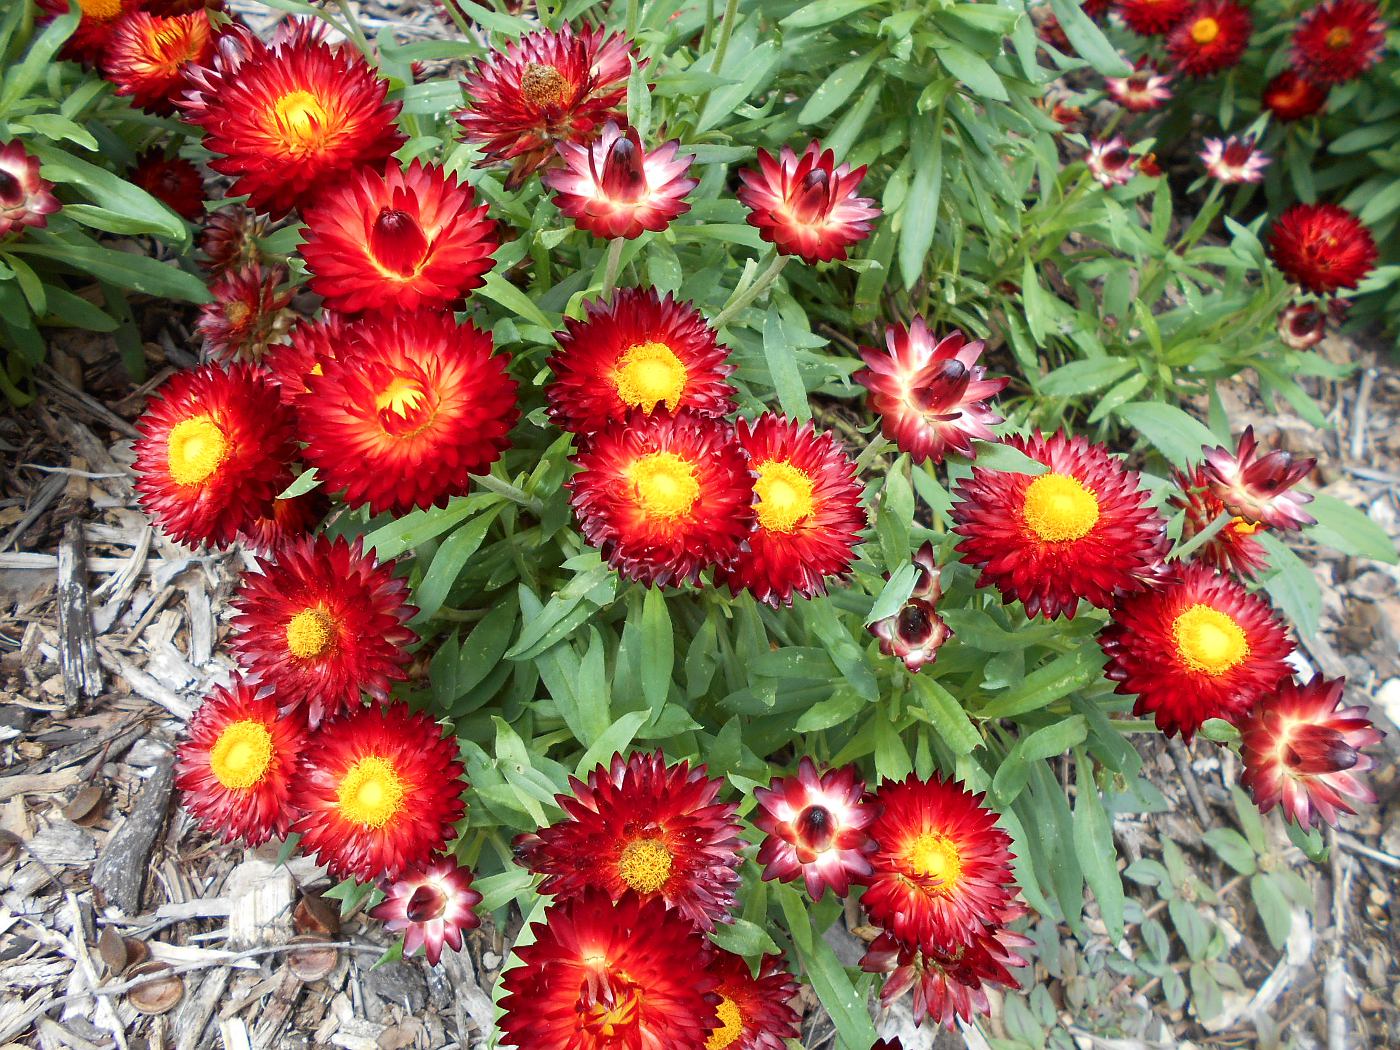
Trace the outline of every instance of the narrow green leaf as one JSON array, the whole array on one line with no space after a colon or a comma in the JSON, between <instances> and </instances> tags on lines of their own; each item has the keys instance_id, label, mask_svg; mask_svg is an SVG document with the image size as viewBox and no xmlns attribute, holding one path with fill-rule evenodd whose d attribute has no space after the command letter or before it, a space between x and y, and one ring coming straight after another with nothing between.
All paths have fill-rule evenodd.
<instances>
[{"instance_id":1,"label":"narrow green leaf","mask_svg":"<svg viewBox=\"0 0 1400 1050\"><path fill-rule=\"evenodd\" d=\"M1088 730L1087 721L1083 715L1074 715L1064 720L1041 728L1019 739L999 766L993 779L992 792L998 804L1004 807L1013 803L1025 786L1032 763L1058 756L1086 740Z\"/></svg>"},{"instance_id":2,"label":"narrow green leaf","mask_svg":"<svg viewBox=\"0 0 1400 1050\"><path fill-rule=\"evenodd\" d=\"M480 547L499 507L489 509L459 528L439 546L428 569L414 594L414 599L419 609L415 622L430 620L443 605L453 585L470 558Z\"/></svg>"},{"instance_id":3,"label":"narrow green leaf","mask_svg":"<svg viewBox=\"0 0 1400 1050\"><path fill-rule=\"evenodd\" d=\"M1079 648L1028 674L1019 684L985 705L976 712L980 718L988 719L1013 717L1041 708L1097 679L1103 670L1104 656L1096 645L1082 644Z\"/></svg>"},{"instance_id":4,"label":"narrow green leaf","mask_svg":"<svg viewBox=\"0 0 1400 1050\"><path fill-rule=\"evenodd\" d=\"M942 182L942 134L943 112L941 106L932 119L917 121L918 131L913 135L911 156L913 175L902 210L898 258L901 276L906 288L913 287L922 276L924 265L935 233Z\"/></svg>"},{"instance_id":5,"label":"narrow green leaf","mask_svg":"<svg viewBox=\"0 0 1400 1050\"><path fill-rule=\"evenodd\" d=\"M311 491L320 484L316 468L311 468L301 472L294 481L283 490L276 498L282 500L293 499Z\"/></svg>"},{"instance_id":6,"label":"narrow green leaf","mask_svg":"<svg viewBox=\"0 0 1400 1050\"><path fill-rule=\"evenodd\" d=\"M1051 0L1051 8L1075 51L1101 75L1107 77L1127 77L1131 72L1131 68L1114 46L1095 23L1083 12L1081 4L1075 0Z\"/></svg>"},{"instance_id":7,"label":"narrow green leaf","mask_svg":"<svg viewBox=\"0 0 1400 1050\"><path fill-rule=\"evenodd\" d=\"M646 590L641 607L641 625L642 647L640 655L642 691L653 714L659 714L669 692L674 668L674 640L672 626L665 598L659 588L651 587Z\"/></svg>"},{"instance_id":8,"label":"narrow green leaf","mask_svg":"<svg viewBox=\"0 0 1400 1050\"><path fill-rule=\"evenodd\" d=\"M636 736L638 731L650 718L650 711L633 711L622 715L590 746L576 767L576 775L583 776L599 765L607 762L613 754L625 752Z\"/></svg>"},{"instance_id":9,"label":"narrow green leaf","mask_svg":"<svg viewBox=\"0 0 1400 1050\"><path fill-rule=\"evenodd\" d=\"M911 562L904 565L894 572L882 590L865 621L867 625L894 615L905 605L911 595L919 571Z\"/></svg>"},{"instance_id":10,"label":"narrow green leaf","mask_svg":"<svg viewBox=\"0 0 1400 1050\"><path fill-rule=\"evenodd\" d=\"M1133 402L1120 407L1116 414L1140 433L1170 461L1179 468L1200 461L1204 449L1218 445L1216 438L1203 423L1176 406L1159 402Z\"/></svg>"},{"instance_id":11,"label":"narrow green leaf","mask_svg":"<svg viewBox=\"0 0 1400 1050\"><path fill-rule=\"evenodd\" d=\"M1366 513L1329 495L1318 493L1307 509L1318 520L1308 531L1314 540L1352 556L1368 558L1395 565L1398 556L1396 546L1387 533Z\"/></svg>"},{"instance_id":12,"label":"narrow green leaf","mask_svg":"<svg viewBox=\"0 0 1400 1050\"><path fill-rule=\"evenodd\" d=\"M915 693L920 697L921 705L913 710L916 715L922 712L938 734L943 743L958 755L967 754L983 745L983 739L954 695L945 688L936 680L923 674L911 676Z\"/></svg>"},{"instance_id":13,"label":"narrow green leaf","mask_svg":"<svg viewBox=\"0 0 1400 1050\"><path fill-rule=\"evenodd\" d=\"M1073 832L1075 851L1084 875L1098 902L1101 914L1112 941L1116 944L1123 936L1124 910L1124 894L1121 879L1116 867L1117 851L1112 835L1111 824L1101 801L1088 758L1079 751L1076 764L1076 800L1073 815Z\"/></svg>"},{"instance_id":14,"label":"narrow green leaf","mask_svg":"<svg viewBox=\"0 0 1400 1050\"><path fill-rule=\"evenodd\" d=\"M805 387L795 359L795 349L785 334L780 313L776 308L770 308L765 317L763 331L763 351L773 385L784 413L803 422L812 418Z\"/></svg>"}]
</instances>

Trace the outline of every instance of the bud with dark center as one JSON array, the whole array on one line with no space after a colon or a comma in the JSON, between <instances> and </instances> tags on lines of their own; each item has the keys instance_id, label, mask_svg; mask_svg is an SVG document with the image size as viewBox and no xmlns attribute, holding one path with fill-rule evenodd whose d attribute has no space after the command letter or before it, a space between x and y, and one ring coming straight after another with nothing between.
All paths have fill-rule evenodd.
<instances>
[{"instance_id":1,"label":"bud with dark center","mask_svg":"<svg viewBox=\"0 0 1400 1050\"><path fill-rule=\"evenodd\" d=\"M1325 725L1305 724L1294 729L1284 749L1284 761L1291 771L1300 775L1318 775L1343 771L1354 768L1361 755L1337 730Z\"/></svg>"},{"instance_id":2,"label":"bud with dark center","mask_svg":"<svg viewBox=\"0 0 1400 1050\"><path fill-rule=\"evenodd\" d=\"M796 822L798 831L804 844L813 851L819 852L829 848L836 831L831 813L824 806L814 805L808 807L801 812Z\"/></svg>"},{"instance_id":3,"label":"bud with dark center","mask_svg":"<svg viewBox=\"0 0 1400 1050\"><path fill-rule=\"evenodd\" d=\"M790 205L792 214L798 222L811 223L824 218L831 208L831 173L823 167L818 166L812 168L800 181L792 196Z\"/></svg>"},{"instance_id":4,"label":"bud with dark center","mask_svg":"<svg viewBox=\"0 0 1400 1050\"><path fill-rule=\"evenodd\" d=\"M414 890L406 905L406 916L410 922L422 924L440 918L445 914L448 902L446 896L436 887L429 885L423 885Z\"/></svg>"},{"instance_id":5,"label":"bud with dark center","mask_svg":"<svg viewBox=\"0 0 1400 1050\"><path fill-rule=\"evenodd\" d=\"M642 149L636 129L628 129L627 133L614 141L608 151L599 181L608 198L621 201L635 201L643 195L647 188Z\"/></svg>"},{"instance_id":6,"label":"bud with dark center","mask_svg":"<svg viewBox=\"0 0 1400 1050\"><path fill-rule=\"evenodd\" d=\"M0 205L7 207L12 207L21 203L24 196L19 180L10 172L0 169Z\"/></svg>"},{"instance_id":7,"label":"bud with dark center","mask_svg":"<svg viewBox=\"0 0 1400 1050\"><path fill-rule=\"evenodd\" d=\"M386 269L404 276L413 274L424 259L429 247L428 238L415 218L403 210L384 208L380 212L370 232L369 243L370 250L377 262Z\"/></svg>"},{"instance_id":8,"label":"bud with dark center","mask_svg":"<svg viewBox=\"0 0 1400 1050\"><path fill-rule=\"evenodd\" d=\"M935 362L919 372L911 385L911 399L924 415L941 420L956 419L961 413L961 406L972 378L970 370L955 357Z\"/></svg>"}]
</instances>

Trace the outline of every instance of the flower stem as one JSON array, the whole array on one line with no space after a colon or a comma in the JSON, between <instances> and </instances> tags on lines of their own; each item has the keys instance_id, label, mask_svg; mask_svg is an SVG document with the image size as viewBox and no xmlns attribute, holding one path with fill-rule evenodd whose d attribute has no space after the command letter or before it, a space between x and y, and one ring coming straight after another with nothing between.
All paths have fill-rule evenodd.
<instances>
[{"instance_id":1,"label":"flower stem","mask_svg":"<svg viewBox=\"0 0 1400 1050\"><path fill-rule=\"evenodd\" d=\"M870 466L878 454L884 449L886 442L882 432L877 428L866 445L857 458L854 465L857 476Z\"/></svg>"},{"instance_id":2,"label":"flower stem","mask_svg":"<svg viewBox=\"0 0 1400 1050\"><path fill-rule=\"evenodd\" d=\"M753 283L741 291L737 289L718 315L712 319L711 324L717 330L761 295L777 278L789 260L791 256L777 254L776 250L768 266Z\"/></svg>"},{"instance_id":3,"label":"flower stem","mask_svg":"<svg viewBox=\"0 0 1400 1050\"><path fill-rule=\"evenodd\" d=\"M620 269L621 255L625 242L625 238L619 237L611 240L608 250L601 293L601 297L606 298L610 296L614 290Z\"/></svg>"},{"instance_id":4,"label":"flower stem","mask_svg":"<svg viewBox=\"0 0 1400 1050\"><path fill-rule=\"evenodd\" d=\"M502 496L520 505L537 516L543 511L543 503L539 498L529 495L516 485L492 474L472 475L475 481L484 489Z\"/></svg>"},{"instance_id":5,"label":"flower stem","mask_svg":"<svg viewBox=\"0 0 1400 1050\"><path fill-rule=\"evenodd\" d=\"M1171 554L1172 559L1179 561L1184 560L1219 533L1231 521L1232 515L1227 511L1220 514L1204 529L1194 535L1186 542L1178 546Z\"/></svg>"},{"instance_id":6,"label":"flower stem","mask_svg":"<svg viewBox=\"0 0 1400 1050\"><path fill-rule=\"evenodd\" d=\"M737 15L738 0L727 0L719 31L719 35L714 58L709 67L709 72L716 76L721 76L721 70L728 48ZM710 90L706 90L699 99L696 109L697 115L702 114L710 97Z\"/></svg>"},{"instance_id":7,"label":"flower stem","mask_svg":"<svg viewBox=\"0 0 1400 1050\"><path fill-rule=\"evenodd\" d=\"M357 16L347 0L338 0L337 4L343 16L351 37L367 62L373 65L377 65L377 61Z\"/></svg>"}]
</instances>

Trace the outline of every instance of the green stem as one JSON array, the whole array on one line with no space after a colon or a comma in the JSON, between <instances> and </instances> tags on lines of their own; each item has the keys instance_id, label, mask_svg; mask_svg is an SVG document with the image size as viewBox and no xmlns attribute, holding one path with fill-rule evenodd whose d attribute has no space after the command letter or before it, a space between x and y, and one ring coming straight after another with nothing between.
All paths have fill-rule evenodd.
<instances>
[{"instance_id":1,"label":"green stem","mask_svg":"<svg viewBox=\"0 0 1400 1050\"><path fill-rule=\"evenodd\" d=\"M364 57L372 65L377 65L377 61L357 16L347 0L338 0L337 4L344 18L346 25L349 31L348 35L353 39Z\"/></svg>"},{"instance_id":2,"label":"green stem","mask_svg":"<svg viewBox=\"0 0 1400 1050\"><path fill-rule=\"evenodd\" d=\"M737 289L718 315L712 319L711 324L717 330L761 295L777 278L791 257L779 254L775 252L769 265L752 284L742 291Z\"/></svg>"},{"instance_id":3,"label":"green stem","mask_svg":"<svg viewBox=\"0 0 1400 1050\"><path fill-rule=\"evenodd\" d=\"M610 296L614 290L620 269L621 255L625 242L625 238L618 237L611 240L608 250L601 293L602 299Z\"/></svg>"},{"instance_id":4,"label":"green stem","mask_svg":"<svg viewBox=\"0 0 1400 1050\"><path fill-rule=\"evenodd\" d=\"M464 39L471 39L470 26L458 5L458 0L442 0L442 6L446 8L452 20Z\"/></svg>"},{"instance_id":5,"label":"green stem","mask_svg":"<svg viewBox=\"0 0 1400 1050\"><path fill-rule=\"evenodd\" d=\"M473 475L473 479L484 489L502 496L520 505L536 515L542 513L543 505L541 500L526 493L516 485L492 474Z\"/></svg>"},{"instance_id":6,"label":"green stem","mask_svg":"<svg viewBox=\"0 0 1400 1050\"><path fill-rule=\"evenodd\" d=\"M720 77L723 63L725 59L737 14L738 0L726 0L726 6L721 24L714 58L709 67L709 73ZM710 90L706 90L700 98L696 110L697 114L703 113L710 96Z\"/></svg>"},{"instance_id":7,"label":"green stem","mask_svg":"<svg viewBox=\"0 0 1400 1050\"><path fill-rule=\"evenodd\" d=\"M639 14L640 0L627 0L626 17L626 36L629 41L635 39L639 18Z\"/></svg>"},{"instance_id":8,"label":"green stem","mask_svg":"<svg viewBox=\"0 0 1400 1050\"><path fill-rule=\"evenodd\" d=\"M886 441L881 431L877 429L857 458L854 465L855 473L859 475L872 464L875 458L885 447Z\"/></svg>"},{"instance_id":9,"label":"green stem","mask_svg":"<svg viewBox=\"0 0 1400 1050\"><path fill-rule=\"evenodd\" d=\"M715 18L715 0L706 0L706 16L699 49L702 54L708 50L712 41Z\"/></svg>"},{"instance_id":10,"label":"green stem","mask_svg":"<svg viewBox=\"0 0 1400 1050\"><path fill-rule=\"evenodd\" d=\"M1230 521L1232 516L1226 511L1220 514L1204 529L1193 536L1186 542L1178 546L1172 553L1172 559L1179 561L1184 560L1219 533Z\"/></svg>"}]
</instances>

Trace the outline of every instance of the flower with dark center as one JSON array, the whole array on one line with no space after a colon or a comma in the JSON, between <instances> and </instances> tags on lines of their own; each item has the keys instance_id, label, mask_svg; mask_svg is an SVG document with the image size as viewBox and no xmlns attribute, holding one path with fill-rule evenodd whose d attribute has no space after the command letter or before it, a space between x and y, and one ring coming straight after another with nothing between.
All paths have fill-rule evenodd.
<instances>
[{"instance_id":1,"label":"flower with dark center","mask_svg":"<svg viewBox=\"0 0 1400 1050\"><path fill-rule=\"evenodd\" d=\"M800 157L786 146L776 158L761 148L758 152L758 168L741 170L738 198L749 210L748 222L782 255L797 255L809 263L847 258L847 248L867 237L880 211L871 199L855 196L866 171L865 165L853 170L847 164L836 164L834 153L813 140Z\"/></svg>"},{"instance_id":2,"label":"flower with dark center","mask_svg":"<svg viewBox=\"0 0 1400 1050\"><path fill-rule=\"evenodd\" d=\"M1248 522L1261 524L1280 530L1297 529L1315 522L1301 507L1313 500L1312 494L1295 490L1295 485L1310 472L1315 463L1313 458L1296 459L1286 450L1273 450L1261 454L1252 427L1248 427L1241 436L1235 452L1221 447L1205 450L1204 476L1213 492L1229 511Z\"/></svg>"},{"instance_id":3,"label":"flower with dark center","mask_svg":"<svg viewBox=\"0 0 1400 1050\"><path fill-rule=\"evenodd\" d=\"M768 788L755 788L754 795L761 811L753 817L753 824L766 835L758 853L764 880L793 881L801 877L812 900L820 900L829 886L837 897L845 897L853 883L860 883L873 871L867 856L876 848L867 831L877 812L865 798L865 783L851 765L819 773L810 757L802 757L796 775L773 778Z\"/></svg>"},{"instance_id":4,"label":"flower with dark center","mask_svg":"<svg viewBox=\"0 0 1400 1050\"><path fill-rule=\"evenodd\" d=\"M1262 181L1265 169L1270 162L1270 158L1259 150L1253 137L1230 136L1225 139L1205 138L1205 148L1199 155L1209 175L1224 184L1255 183Z\"/></svg>"},{"instance_id":5,"label":"flower with dark center","mask_svg":"<svg viewBox=\"0 0 1400 1050\"><path fill-rule=\"evenodd\" d=\"M52 192L53 184L39 175L41 163L38 158L30 155L19 140L14 140L0 147L0 238L28 227L42 228L47 225L47 216L59 210L62 206Z\"/></svg>"},{"instance_id":6,"label":"flower with dark center","mask_svg":"<svg viewBox=\"0 0 1400 1050\"><path fill-rule=\"evenodd\" d=\"M679 142L674 139L649 152L644 149L636 130L609 123L591 146L564 141L557 147L565 165L542 176L544 184L555 191L555 204L580 228L602 238L636 238L646 231L656 232L665 229L673 219L691 209L683 199L699 182L686 176L695 156L677 153Z\"/></svg>"}]
</instances>

